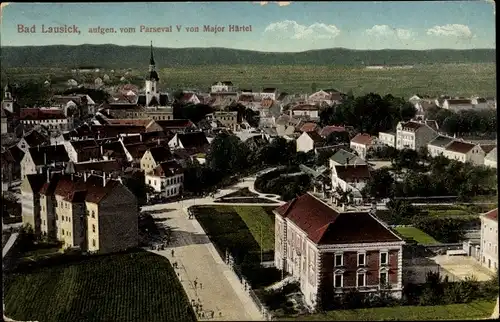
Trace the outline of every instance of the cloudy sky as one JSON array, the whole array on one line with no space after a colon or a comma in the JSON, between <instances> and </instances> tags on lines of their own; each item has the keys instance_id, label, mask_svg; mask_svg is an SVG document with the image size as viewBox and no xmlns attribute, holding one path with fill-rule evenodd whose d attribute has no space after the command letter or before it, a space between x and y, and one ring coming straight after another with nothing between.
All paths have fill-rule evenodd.
<instances>
[{"instance_id":1,"label":"cloudy sky","mask_svg":"<svg viewBox=\"0 0 500 322\"><path fill-rule=\"evenodd\" d=\"M158 47L223 47L264 51L300 51L323 48L342 47L356 49L416 49L449 48L459 49L474 48L495 48L495 16L494 3L489 0L473 1L356 2L249 2L123 3L25 4L17 3L2 7L1 36L1 46L10 46L66 44L70 45L87 44L148 45L151 40ZM42 25L49 26L77 25L82 34L42 34ZM149 27L172 27L172 32L162 33L141 33L139 29L141 25ZM115 28L116 32L103 35L89 33L89 29L97 27ZM244 25L253 27L251 32L228 32L228 25ZM224 32L214 33L203 32L203 25L225 26ZM36 34L18 33L19 24L37 27ZM119 28L136 27L136 33L122 33ZM186 27L200 27L200 32L186 32Z\"/></svg>"}]
</instances>

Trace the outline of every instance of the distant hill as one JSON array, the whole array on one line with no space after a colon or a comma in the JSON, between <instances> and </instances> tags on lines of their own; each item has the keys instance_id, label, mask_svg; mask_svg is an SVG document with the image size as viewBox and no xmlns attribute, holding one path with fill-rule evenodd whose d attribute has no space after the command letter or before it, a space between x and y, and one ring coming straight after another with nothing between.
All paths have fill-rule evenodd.
<instances>
[{"instance_id":1,"label":"distant hill","mask_svg":"<svg viewBox=\"0 0 500 322\"><path fill-rule=\"evenodd\" d=\"M339 48L316 50L294 53L272 53L222 48L155 48L155 57L158 67L163 67L199 65L325 65L367 66L372 65L407 65L453 63L495 63L495 49L452 50L446 49L418 51L414 50L354 50ZM1 53L2 66L7 67L62 67L93 66L124 68L134 68L148 63L149 55L149 47L107 45L80 45L76 46L54 45L46 46L3 47Z\"/></svg>"}]
</instances>

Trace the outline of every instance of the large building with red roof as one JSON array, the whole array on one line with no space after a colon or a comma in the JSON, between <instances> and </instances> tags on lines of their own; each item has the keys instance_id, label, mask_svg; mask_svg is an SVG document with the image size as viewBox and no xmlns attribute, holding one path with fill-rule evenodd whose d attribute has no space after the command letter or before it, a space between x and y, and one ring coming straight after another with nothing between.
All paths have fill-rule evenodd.
<instances>
[{"instance_id":1,"label":"large building with red roof","mask_svg":"<svg viewBox=\"0 0 500 322\"><path fill-rule=\"evenodd\" d=\"M495 272L498 268L498 207L484 214L481 218L481 228L480 261L482 265Z\"/></svg>"},{"instance_id":2,"label":"large building with red roof","mask_svg":"<svg viewBox=\"0 0 500 322\"><path fill-rule=\"evenodd\" d=\"M310 194L305 194L275 209L275 265L298 280L307 304L316 309L318 302L325 303L351 289L357 289L362 292L377 292L383 289L389 289L395 297L400 297L402 293L402 248L405 241L369 212L339 212L326 203Z\"/></svg>"}]
</instances>

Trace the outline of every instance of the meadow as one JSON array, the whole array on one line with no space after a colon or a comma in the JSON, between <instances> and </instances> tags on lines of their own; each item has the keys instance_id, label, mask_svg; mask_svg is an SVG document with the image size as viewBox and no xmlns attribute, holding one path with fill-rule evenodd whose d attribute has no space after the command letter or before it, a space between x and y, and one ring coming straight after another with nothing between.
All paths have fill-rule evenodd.
<instances>
[{"instance_id":1,"label":"meadow","mask_svg":"<svg viewBox=\"0 0 500 322\"><path fill-rule=\"evenodd\" d=\"M82 322L91 321L196 321L187 297L169 261L161 256L142 251L97 256L63 264L49 265L11 273L5 276L5 313L8 317L21 321L35 320L40 321L78 321Z\"/></svg>"},{"instance_id":2,"label":"meadow","mask_svg":"<svg viewBox=\"0 0 500 322\"><path fill-rule=\"evenodd\" d=\"M362 309L329 311L325 313L299 316L297 319L289 318L279 319L282 320L317 321L413 321L419 320L423 321L446 320L458 320L481 319L489 318L493 312L494 307L496 300L488 301L475 301L470 303L432 306L414 306L386 307Z\"/></svg>"},{"instance_id":3,"label":"meadow","mask_svg":"<svg viewBox=\"0 0 500 322\"><path fill-rule=\"evenodd\" d=\"M264 87L277 87L281 92L296 93L309 93L321 89L333 88L345 92L352 91L354 95L361 95L371 92L382 94L389 94L408 98L415 94L430 95L438 95L445 94L455 96L494 96L496 92L496 63L482 63L480 64L451 64L417 65L410 69L370 69L358 67L298 65L282 66L236 65L179 66L168 68L159 68L160 86L161 90L170 91L181 89L193 89L208 90L211 84L218 81L232 81L234 85L242 89L250 89L257 91ZM9 81L21 81L29 79L43 80L50 76L53 84L64 82L70 78L78 79L79 75L73 75L69 69L45 68L10 68L6 72L9 76ZM94 73L93 77L102 76L107 73L115 82L128 71L132 84L142 84L147 69L147 65L133 69L115 69L113 74L108 70L101 69L98 73ZM6 77L2 74L2 85Z\"/></svg>"}]
</instances>

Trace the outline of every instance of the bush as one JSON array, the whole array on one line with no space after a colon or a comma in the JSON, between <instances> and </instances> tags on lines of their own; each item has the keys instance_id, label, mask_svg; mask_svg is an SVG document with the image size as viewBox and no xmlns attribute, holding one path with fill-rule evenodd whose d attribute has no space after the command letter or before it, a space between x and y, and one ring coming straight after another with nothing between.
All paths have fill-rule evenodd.
<instances>
[{"instance_id":1,"label":"bush","mask_svg":"<svg viewBox=\"0 0 500 322\"><path fill-rule=\"evenodd\" d=\"M470 225L479 225L479 218L450 218L428 217L423 217L416 221L415 226L433 237L437 240L443 243L457 243L463 240L464 234L463 229Z\"/></svg>"}]
</instances>

